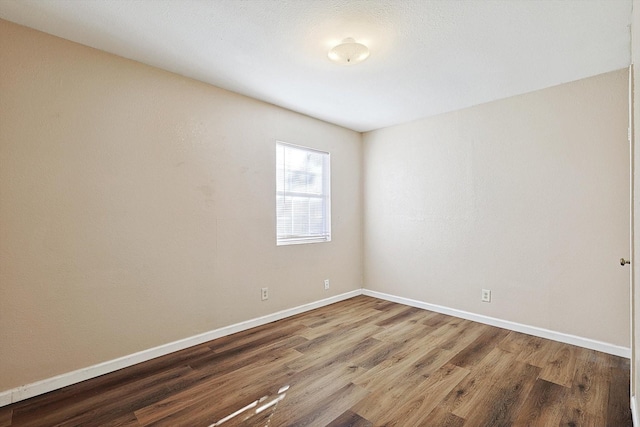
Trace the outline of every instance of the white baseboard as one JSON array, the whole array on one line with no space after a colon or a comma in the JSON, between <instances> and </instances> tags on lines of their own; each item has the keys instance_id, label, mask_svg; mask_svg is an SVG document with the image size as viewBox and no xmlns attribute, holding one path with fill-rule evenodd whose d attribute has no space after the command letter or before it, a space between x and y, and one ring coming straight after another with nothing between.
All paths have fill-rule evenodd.
<instances>
[{"instance_id":1,"label":"white baseboard","mask_svg":"<svg viewBox=\"0 0 640 427\"><path fill-rule=\"evenodd\" d=\"M473 313L438 305L423 302L415 300L374 291L363 289L363 294L373 297L403 304L477 322L510 330L590 349L626 358L630 358L631 354L630 348L620 346L608 343L536 327Z\"/></svg>"},{"instance_id":2,"label":"white baseboard","mask_svg":"<svg viewBox=\"0 0 640 427\"><path fill-rule=\"evenodd\" d=\"M522 324L410 299L365 289L360 289L246 321L176 341L109 361L8 390L0 392L0 407L23 400L143 362L225 336L252 328L364 294L373 297L453 316L527 334L570 344L628 358L631 353L629 348ZM634 425L640 427L636 420L637 415L635 397L631 401Z\"/></svg>"},{"instance_id":3,"label":"white baseboard","mask_svg":"<svg viewBox=\"0 0 640 427\"><path fill-rule=\"evenodd\" d=\"M0 407L8 405L13 402L11 400L12 394L11 390L8 391L0 392Z\"/></svg>"},{"instance_id":4,"label":"white baseboard","mask_svg":"<svg viewBox=\"0 0 640 427\"><path fill-rule=\"evenodd\" d=\"M633 426L639 427L640 425L638 422L638 416L636 398L635 396L631 396L630 402Z\"/></svg>"},{"instance_id":5,"label":"white baseboard","mask_svg":"<svg viewBox=\"0 0 640 427\"><path fill-rule=\"evenodd\" d=\"M289 317L298 314L351 298L362 294L362 290L358 289L346 293L253 319L193 336L119 358L43 380L18 387L5 391L0 391L0 407L23 400L115 371L127 367L203 343L225 336Z\"/></svg>"}]
</instances>

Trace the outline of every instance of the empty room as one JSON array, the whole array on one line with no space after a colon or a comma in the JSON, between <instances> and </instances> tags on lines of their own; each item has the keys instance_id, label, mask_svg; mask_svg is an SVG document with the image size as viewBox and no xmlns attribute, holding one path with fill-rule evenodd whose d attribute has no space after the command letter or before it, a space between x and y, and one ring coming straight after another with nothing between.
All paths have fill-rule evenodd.
<instances>
[{"instance_id":1,"label":"empty room","mask_svg":"<svg viewBox=\"0 0 640 427\"><path fill-rule=\"evenodd\" d=\"M0 426L639 426L637 403L640 381L639 283L640 225L639 120L640 0L0 0Z\"/></svg>"}]
</instances>

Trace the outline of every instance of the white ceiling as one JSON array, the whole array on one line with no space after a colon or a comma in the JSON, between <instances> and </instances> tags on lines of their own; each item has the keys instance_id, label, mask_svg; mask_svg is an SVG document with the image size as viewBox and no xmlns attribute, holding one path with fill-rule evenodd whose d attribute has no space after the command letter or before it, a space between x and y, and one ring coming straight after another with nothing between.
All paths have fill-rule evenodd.
<instances>
[{"instance_id":1,"label":"white ceiling","mask_svg":"<svg viewBox=\"0 0 640 427\"><path fill-rule=\"evenodd\" d=\"M630 20L632 0L207 0L0 0L0 17L36 29L218 86L358 131L367 131L527 92L626 67L630 62ZM352 37L370 47L371 57L359 65L341 66L327 60L327 51L345 37Z\"/></svg>"}]
</instances>

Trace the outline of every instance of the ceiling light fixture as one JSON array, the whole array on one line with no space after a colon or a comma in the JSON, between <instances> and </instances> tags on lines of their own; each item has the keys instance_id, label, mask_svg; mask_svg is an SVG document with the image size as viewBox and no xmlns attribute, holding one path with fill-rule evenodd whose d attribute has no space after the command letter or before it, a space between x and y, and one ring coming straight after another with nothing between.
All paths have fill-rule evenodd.
<instances>
[{"instance_id":1,"label":"ceiling light fixture","mask_svg":"<svg viewBox=\"0 0 640 427\"><path fill-rule=\"evenodd\" d=\"M346 38L341 43L334 47L328 52L328 57L333 61L345 65L357 64L368 58L370 53L368 48L364 45L356 42L353 38Z\"/></svg>"}]
</instances>

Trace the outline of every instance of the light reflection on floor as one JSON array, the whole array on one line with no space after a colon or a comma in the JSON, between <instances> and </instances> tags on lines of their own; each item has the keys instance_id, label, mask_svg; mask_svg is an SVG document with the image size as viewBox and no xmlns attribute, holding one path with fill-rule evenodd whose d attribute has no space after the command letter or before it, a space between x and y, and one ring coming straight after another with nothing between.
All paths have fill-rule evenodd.
<instances>
[{"instance_id":1,"label":"light reflection on floor","mask_svg":"<svg viewBox=\"0 0 640 427\"><path fill-rule=\"evenodd\" d=\"M246 425L247 421L257 426L259 422L261 425L268 426L279 402L285 398L289 385L285 385L279 389L277 395L274 396L266 395L257 400L230 414L210 425L209 427L216 427L227 423L226 426L239 425ZM254 421L250 419L255 418Z\"/></svg>"}]
</instances>

